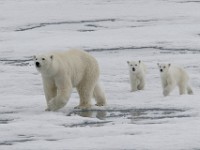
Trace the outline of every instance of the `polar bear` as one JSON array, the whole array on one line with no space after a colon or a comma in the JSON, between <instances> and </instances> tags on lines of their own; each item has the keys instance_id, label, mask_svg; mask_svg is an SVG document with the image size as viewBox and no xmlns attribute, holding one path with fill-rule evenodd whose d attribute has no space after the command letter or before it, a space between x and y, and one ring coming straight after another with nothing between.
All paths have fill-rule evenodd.
<instances>
[{"instance_id":1,"label":"polar bear","mask_svg":"<svg viewBox=\"0 0 200 150\"><path fill-rule=\"evenodd\" d=\"M62 51L50 52L42 55L34 56L34 61L36 69L41 73L42 78L43 82L43 86L47 104L47 111L55 111L65 106L69 99L71 94L74 87L76 88L80 98L80 104L75 108L86 109L91 107L91 100L94 95L94 99L95 98L97 106L103 106L106 104L106 100L104 92L101 87L99 82L99 78L100 72L97 60L87 52L80 50L71 50L67 51Z\"/></svg>"},{"instance_id":2,"label":"polar bear","mask_svg":"<svg viewBox=\"0 0 200 150\"><path fill-rule=\"evenodd\" d=\"M181 95L186 93L187 92L189 94L193 94L193 92L188 82L189 82L189 77L187 73L183 68L169 64L159 64L158 62L157 66L158 65L160 73L161 81L162 82L163 94L164 96L168 96L173 89L177 86L179 87L179 94Z\"/></svg>"},{"instance_id":3,"label":"polar bear","mask_svg":"<svg viewBox=\"0 0 200 150\"><path fill-rule=\"evenodd\" d=\"M139 90L143 90L145 86L145 78L146 74L147 70L146 72L146 67L144 63L143 62L139 60L140 61L135 62L137 61L127 61L129 68L130 80L131 88L131 92L133 92Z\"/></svg>"}]
</instances>

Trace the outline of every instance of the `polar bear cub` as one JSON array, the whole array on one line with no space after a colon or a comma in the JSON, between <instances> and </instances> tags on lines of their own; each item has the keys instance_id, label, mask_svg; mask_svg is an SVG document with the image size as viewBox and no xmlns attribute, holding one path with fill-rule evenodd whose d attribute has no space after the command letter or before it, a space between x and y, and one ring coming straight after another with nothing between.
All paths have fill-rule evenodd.
<instances>
[{"instance_id":1,"label":"polar bear cub","mask_svg":"<svg viewBox=\"0 0 200 150\"><path fill-rule=\"evenodd\" d=\"M131 88L131 92L133 92L139 90L143 90L145 86L145 78L146 74L147 70L146 72L146 67L144 63L143 62L139 60L140 61L135 62L137 61L127 61L129 68L130 80Z\"/></svg>"},{"instance_id":2,"label":"polar bear cub","mask_svg":"<svg viewBox=\"0 0 200 150\"><path fill-rule=\"evenodd\" d=\"M187 73L183 68L169 64L159 64L158 62L157 66L158 65L160 73L161 81L162 82L163 94L164 96L168 96L173 89L177 86L178 86L179 90L179 94L181 95L186 93L187 92L189 94L193 94L193 92L188 82L189 82L189 77Z\"/></svg>"},{"instance_id":3,"label":"polar bear cub","mask_svg":"<svg viewBox=\"0 0 200 150\"><path fill-rule=\"evenodd\" d=\"M97 102L96 105L98 106L102 106L106 104L106 100L104 92L101 87L99 83L99 78L100 72L98 63L96 59L88 53L80 50L71 50L62 52L60 51L52 52L36 56L34 56L35 67L41 74L43 82L43 86L47 104L47 109L45 110L51 111L55 111L65 106L69 99L71 94L74 87L77 89L80 99L80 103L76 108L89 108L91 105L91 100L93 96Z\"/></svg>"}]
</instances>

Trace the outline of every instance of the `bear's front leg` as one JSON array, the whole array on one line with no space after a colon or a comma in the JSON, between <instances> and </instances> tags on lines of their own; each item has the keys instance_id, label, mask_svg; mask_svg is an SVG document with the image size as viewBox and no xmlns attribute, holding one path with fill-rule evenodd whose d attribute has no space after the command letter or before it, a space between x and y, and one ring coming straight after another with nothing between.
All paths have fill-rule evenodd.
<instances>
[{"instance_id":1,"label":"bear's front leg","mask_svg":"<svg viewBox=\"0 0 200 150\"><path fill-rule=\"evenodd\" d=\"M138 86L138 90L143 90L145 86L145 81L146 80L142 79L141 78L140 83Z\"/></svg>"},{"instance_id":2,"label":"bear's front leg","mask_svg":"<svg viewBox=\"0 0 200 150\"><path fill-rule=\"evenodd\" d=\"M65 89L58 89L57 92L57 96L53 98L48 102L48 106L47 111L55 111L65 106L67 103L70 97L72 90L72 88L69 88Z\"/></svg>"},{"instance_id":3,"label":"bear's front leg","mask_svg":"<svg viewBox=\"0 0 200 150\"><path fill-rule=\"evenodd\" d=\"M140 81L138 79L134 78L135 79L131 81L131 92L137 91L138 89L138 85Z\"/></svg>"},{"instance_id":4,"label":"bear's front leg","mask_svg":"<svg viewBox=\"0 0 200 150\"><path fill-rule=\"evenodd\" d=\"M164 96L168 96L173 89L174 89L174 85L172 84L173 85L169 84L163 89L163 94Z\"/></svg>"},{"instance_id":5,"label":"bear's front leg","mask_svg":"<svg viewBox=\"0 0 200 150\"><path fill-rule=\"evenodd\" d=\"M184 83L181 83L178 85L179 89L179 94L181 95L186 94L187 88L187 83L183 82Z\"/></svg>"},{"instance_id":6,"label":"bear's front leg","mask_svg":"<svg viewBox=\"0 0 200 150\"><path fill-rule=\"evenodd\" d=\"M168 96L170 92L168 89L164 89L163 91L163 95L166 96Z\"/></svg>"},{"instance_id":7,"label":"bear's front leg","mask_svg":"<svg viewBox=\"0 0 200 150\"><path fill-rule=\"evenodd\" d=\"M57 95L57 89L55 85L54 80L53 82L51 78L47 78L46 76L46 78L42 76L43 78L43 87L46 100L47 106L48 104L48 102ZM45 110L48 111L48 108Z\"/></svg>"}]
</instances>

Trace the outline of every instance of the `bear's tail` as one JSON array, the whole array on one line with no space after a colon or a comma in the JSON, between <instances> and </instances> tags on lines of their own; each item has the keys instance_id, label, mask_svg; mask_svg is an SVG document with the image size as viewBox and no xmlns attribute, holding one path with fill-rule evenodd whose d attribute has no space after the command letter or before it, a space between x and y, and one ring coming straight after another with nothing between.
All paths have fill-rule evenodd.
<instances>
[{"instance_id":1,"label":"bear's tail","mask_svg":"<svg viewBox=\"0 0 200 150\"><path fill-rule=\"evenodd\" d=\"M93 95L96 101L96 106L105 106L106 104L106 100L105 93L101 86L99 82L98 81L94 89Z\"/></svg>"},{"instance_id":2,"label":"bear's tail","mask_svg":"<svg viewBox=\"0 0 200 150\"><path fill-rule=\"evenodd\" d=\"M190 95L194 94L193 93L192 89L188 84L187 89L187 93Z\"/></svg>"}]
</instances>

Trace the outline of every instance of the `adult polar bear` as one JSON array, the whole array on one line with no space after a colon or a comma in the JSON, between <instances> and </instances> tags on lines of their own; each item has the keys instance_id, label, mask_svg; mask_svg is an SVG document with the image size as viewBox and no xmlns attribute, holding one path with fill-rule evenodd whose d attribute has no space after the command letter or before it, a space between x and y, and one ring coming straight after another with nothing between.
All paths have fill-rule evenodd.
<instances>
[{"instance_id":1,"label":"adult polar bear","mask_svg":"<svg viewBox=\"0 0 200 150\"><path fill-rule=\"evenodd\" d=\"M72 92L73 87L76 87L80 97L80 104L76 108L86 109L91 107L91 100L94 95L94 99L95 98L97 106L103 106L106 104L106 100L104 92L101 88L99 82L99 76L100 72L98 64L95 58L88 53L80 50L71 50L67 51L52 52L41 55L34 56L34 60L37 70L41 73L43 82L43 86L46 99L48 106L46 110L49 111L55 111L65 106L69 99Z\"/></svg>"}]
</instances>

